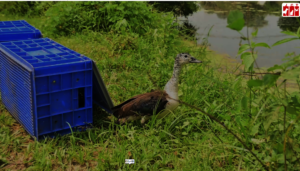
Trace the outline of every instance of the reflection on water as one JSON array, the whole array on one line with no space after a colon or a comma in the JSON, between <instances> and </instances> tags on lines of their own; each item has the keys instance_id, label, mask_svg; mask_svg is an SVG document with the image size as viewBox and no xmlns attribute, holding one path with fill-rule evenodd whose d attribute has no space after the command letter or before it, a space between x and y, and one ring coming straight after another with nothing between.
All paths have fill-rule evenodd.
<instances>
[{"instance_id":1,"label":"reflection on water","mask_svg":"<svg viewBox=\"0 0 300 171\"><path fill-rule=\"evenodd\" d=\"M228 11L225 10L221 11L206 11L205 8L200 11L195 13L187 18L189 22L198 28L197 33L197 37L199 38L198 43L201 43L201 38L207 35L210 27L213 26L208 40L211 45L211 49L218 52L227 54L231 57L235 58L237 54L239 48L240 38L240 34L226 27L227 25L227 19ZM298 29L299 25L296 24L297 22L296 18L283 18L279 16L281 8L279 7L278 11L275 7L275 12L268 12L262 11L258 12L253 9L248 16L245 12L245 20L250 19L248 20L249 30L249 36L258 27L258 32L257 37L253 40L257 43L264 42L271 46L276 42L282 39L292 37L281 33L279 33L283 30L289 30L294 31ZM258 51L258 58L257 60L259 67L268 67L272 66L276 64L281 64L284 57L286 53L295 52L296 54L300 54L300 45L299 41L295 40L272 48L270 49L257 47L255 51ZM241 33L247 36L247 28L245 26ZM243 40L242 43L246 43L248 42ZM267 6L271 4L266 3Z\"/></svg>"}]
</instances>

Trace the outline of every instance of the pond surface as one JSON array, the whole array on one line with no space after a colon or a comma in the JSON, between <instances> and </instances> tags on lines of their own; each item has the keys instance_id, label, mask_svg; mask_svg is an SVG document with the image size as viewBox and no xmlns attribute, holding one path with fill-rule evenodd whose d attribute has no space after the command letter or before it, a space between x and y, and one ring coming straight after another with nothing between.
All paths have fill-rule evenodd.
<instances>
[{"instance_id":1,"label":"pond surface","mask_svg":"<svg viewBox=\"0 0 300 171\"><path fill-rule=\"evenodd\" d=\"M236 57L241 39L241 35L237 32L226 27L227 25L227 20L228 12L222 11L207 11L203 8L199 12L193 13L193 15L187 17L188 22L193 25L197 28L197 32L198 44L202 43L202 38L206 36L211 26L213 26L209 36L208 41L210 44L210 49L222 54L227 54L233 58L237 58L240 62L240 56ZM271 46L276 42L283 39L293 37L281 33L281 31L289 29L290 30L295 30L295 25L297 22L296 18L284 18L280 16L281 15L280 8L276 14L269 14L265 12L261 13L255 13L255 15L251 14L249 21L250 28L248 28L249 36L258 27L258 32L257 37L252 40L257 43L264 42ZM255 49L258 53L257 63L259 67L269 67L274 65L283 63L282 59L284 58L287 53L295 52L295 54L300 54L300 40L295 40L290 42L280 45L271 48L271 49L259 47ZM247 27L245 26L241 32L246 36L247 34ZM242 45L249 41L242 40ZM180 20L184 20L185 18L181 16ZM290 27L292 22L293 27Z\"/></svg>"}]
</instances>

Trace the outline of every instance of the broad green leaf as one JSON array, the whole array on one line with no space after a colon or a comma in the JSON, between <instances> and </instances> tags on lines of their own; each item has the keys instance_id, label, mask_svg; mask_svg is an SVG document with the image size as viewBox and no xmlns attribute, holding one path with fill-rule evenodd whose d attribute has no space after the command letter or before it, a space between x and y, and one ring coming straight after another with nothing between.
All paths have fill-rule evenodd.
<instances>
[{"instance_id":1,"label":"broad green leaf","mask_svg":"<svg viewBox=\"0 0 300 171\"><path fill-rule=\"evenodd\" d=\"M248 109L248 97L244 96L241 101L242 110L243 109L247 111Z\"/></svg>"},{"instance_id":2,"label":"broad green leaf","mask_svg":"<svg viewBox=\"0 0 300 171\"><path fill-rule=\"evenodd\" d=\"M259 129L259 127L261 124L261 122L258 123L254 126L252 127L250 135L254 135L258 133Z\"/></svg>"},{"instance_id":3,"label":"broad green leaf","mask_svg":"<svg viewBox=\"0 0 300 171\"><path fill-rule=\"evenodd\" d=\"M251 33L252 35L252 37L256 37L258 32L258 29L255 30L255 31Z\"/></svg>"},{"instance_id":4,"label":"broad green leaf","mask_svg":"<svg viewBox=\"0 0 300 171\"><path fill-rule=\"evenodd\" d=\"M233 23L237 20L239 19L243 19L244 17L242 12L237 10L233 10L235 11L230 11L230 12L227 18L227 24L229 24Z\"/></svg>"},{"instance_id":5,"label":"broad green leaf","mask_svg":"<svg viewBox=\"0 0 300 171\"><path fill-rule=\"evenodd\" d=\"M239 55L245 51L245 50L250 49L250 46L247 44L242 44L244 45L240 46L238 53L238 55Z\"/></svg>"},{"instance_id":6,"label":"broad green leaf","mask_svg":"<svg viewBox=\"0 0 300 171\"><path fill-rule=\"evenodd\" d=\"M288 105L287 108L287 112L291 114L296 114L297 116L300 112L300 107L299 98L299 94L294 94L291 98L291 100Z\"/></svg>"},{"instance_id":7,"label":"broad green leaf","mask_svg":"<svg viewBox=\"0 0 300 171\"><path fill-rule=\"evenodd\" d=\"M300 37L300 26L297 31L297 36Z\"/></svg>"},{"instance_id":8,"label":"broad green leaf","mask_svg":"<svg viewBox=\"0 0 300 171\"><path fill-rule=\"evenodd\" d=\"M293 36L298 37L298 35L292 32L288 31L283 31L280 33L284 33L284 34Z\"/></svg>"},{"instance_id":9,"label":"broad green leaf","mask_svg":"<svg viewBox=\"0 0 300 171\"><path fill-rule=\"evenodd\" d=\"M252 65L257 57L257 55L255 54L252 55L250 52L246 52L241 55L241 59L243 60L243 64L245 65L245 70L246 72L250 70L249 69L254 65Z\"/></svg>"},{"instance_id":10,"label":"broad green leaf","mask_svg":"<svg viewBox=\"0 0 300 171\"><path fill-rule=\"evenodd\" d=\"M278 153L277 158L278 163L283 164L285 160L284 159L284 154L279 154Z\"/></svg>"},{"instance_id":11,"label":"broad green leaf","mask_svg":"<svg viewBox=\"0 0 300 171\"><path fill-rule=\"evenodd\" d=\"M226 26L234 30L241 31L244 26L244 22L245 24L243 13L240 11L234 10L236 11L230 11L230 12L227 18L227 23L228 25Z\"/></svg>"},{"instance_id":12,"label":"broad green leaf","mask_svg":"<svg viewBox=\"0 0 300 171\"><path fill-rule=\"evenodd\" d=\"M293 114L299 114L299 110L297 110L297 108L295 106L289 105L288 104L287 108L286 108L288 113Z\"/></svg>"},{"instance_id":13,"label":"broad green leaf","mask_svg":"<svg viewBox=\"0 0 300 171\"><path fill-rule=\"evenodd\" d=\"M254 48L254 46L256 43L255 42L251 42L251 47Z\"/></svg>"},{"instance_id":14,"label":"broad green leaf","mask_svg":"<svg viewBox=\"0 0 300 171\"><path fill-rule=\"evenodd\" d=\"M300 94L297 92L294 96L295 100L295 104L296 103L300 105Z\"/></svg>"},{"instance_id":15,"label":"broad green leaf","mask_svg":"<svg viewBox=\"0 0 300 171\"><path fill-rule=\"evenodd\" d=\"M271 160L274 161L275 161L277 156L277 155L276 151L272 150L272 151L271 155L272 153Z\"/></svg>"},{"instance_id":16,"label":"broad green leaf","mask_svg":"<svg viewBox=\"0 0 300 171\"><path fill-rule=\"evenodd\" d=\"M227 25L227 27L228 27L234 30L239 31L243 29L244 25L244 19L240 19L236 20L236 21L232 23Z\"/></svg>"},{"instance_id":17,"label":"broad green leaf","mask_svg":"<svg viewBox=\"0 0 300 171\"><path fill-rule=\"evenodd\" d=\"M282 71L283 67L276 64L277 65L275 65L272 67L268 68L267 72L268 71L273 71L279 69L281 69Z\"/></svg>"},{"instance_id":18,"label":"broad green leaf","mask_svg":"<svg viewBox=\"0 0 300 171\"><path fill-rule=\"evenodd\" d=\"M294 151L295 151L299 153L300 151L299 145L298 147L293 146L295 147L293 147Z\"/></svg>"},{"instance_id":19,"label":"broad green leaf","mask_svg":"<svg viewBox=\"0 0 300 171\"><path fill-rule=\"evenodd\" d=\"M279 75L267 74L265 76L264 74L263 81L263 85L271 85L276 82L279 77Z\"/></svg>"},{"instance_id":20,"label":"broad green leaf","mask_svg":"<svg viewBox=\"0 0 300 171\"><path fill-rule=\"evenodd\" d=\"M247 85L249 88L262 86L263 85L263 81L261 80L249 80L248 82L247 80Z\"/></svg>"},{"instance_id":21,"label":"broad green leaf","mask_svg":"<svg viewBox=\"0 0 300 171\"><path fill-rule=\"evenodd\" d=\"M245 52L241 55L241 59L243 59L248 56L252 56L250 52Z\"/></svg>"},{"instance_id":22,"label":"broad green leaf","mask_svg":"<svg viewBox=\"0 0 300 171\"><path fill-rule=\"evenodd\" d=\"M271 46L276 46L290 41L300 39L298 38L288 38L278 41Z\"/></svg>"},{"instance_id":23,"label":"broad green leaf","mask_svg":"<svg viewBox=\"0 0 300 171\"><path fill-rule=\"evenodd\" d=\"M255 44L253 48L257 47L261 47L272 48L266 43L263 42Z\"/></svg>"}]
</instances>

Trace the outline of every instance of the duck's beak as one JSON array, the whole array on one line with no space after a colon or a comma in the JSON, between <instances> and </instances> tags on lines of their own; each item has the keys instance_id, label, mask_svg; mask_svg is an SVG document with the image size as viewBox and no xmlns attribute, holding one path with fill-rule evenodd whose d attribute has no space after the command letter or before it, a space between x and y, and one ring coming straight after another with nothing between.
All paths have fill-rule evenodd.
<instances>
[{"instance_id":1,"label":"duck's beak","mask_svg":"<svg viewBox=\"0 0 300 171\"><path fill-rule=\"evenodd\" d=\"M190 63L202 63L202 61L195 59L197 58L191 57L191 59Z\"/></svg>"}]
</instances>

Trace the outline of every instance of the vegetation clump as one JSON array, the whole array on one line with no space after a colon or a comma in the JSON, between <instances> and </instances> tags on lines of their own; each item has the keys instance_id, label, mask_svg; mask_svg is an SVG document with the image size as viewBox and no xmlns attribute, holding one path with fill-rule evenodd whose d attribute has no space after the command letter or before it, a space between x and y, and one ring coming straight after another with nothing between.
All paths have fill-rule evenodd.
<instances>
[{"instance_id":1,"label":"vegetation clump","mask_svg":"<svg viewBox=\"0 0 300 171\"><path fill-rule=\"evenodd\" d=\"M145 33L151 29L156 29L162 26L159 23L172 24L172 18L167 14L161 14L153 11L152 7L145 2L104 2L93 2L60 2L56 4L49 8L45 14L48 19L45 26L54 35L69 35L76 32L80 32L85 29L89 30L98 31L103 31L107 32L112 31L119 32L126 31L130 30L131 33L135 33L140 35Z\"/></svg>"}]
</instances>

